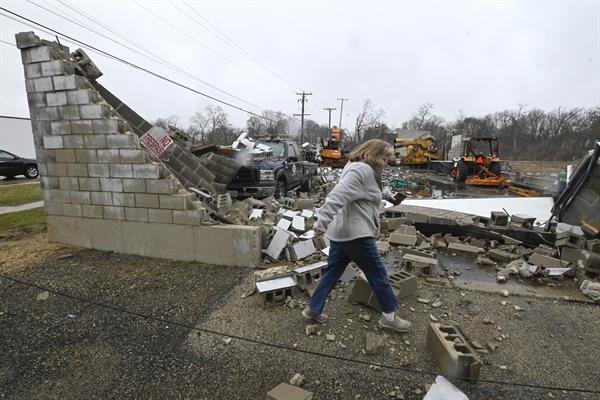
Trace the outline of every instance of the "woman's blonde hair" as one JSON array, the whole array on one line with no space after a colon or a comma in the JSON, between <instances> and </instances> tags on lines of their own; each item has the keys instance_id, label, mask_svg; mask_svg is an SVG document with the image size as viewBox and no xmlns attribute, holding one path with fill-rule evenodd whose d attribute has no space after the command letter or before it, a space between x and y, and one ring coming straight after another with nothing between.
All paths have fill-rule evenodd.
<instances>
[{"instance_id":1,"label":"woman's blonde hair","mask_svg":"<svg viewBox=\"0 0 600 400\"><path fill-rule=\"evenodd\" d=\"M357 146L349 155L349 161L363 161L373 167L386 167L386 162L385 158L390 158L395 155L392 145L380 139L371 139Z\"/></svg>"}]
</instances>

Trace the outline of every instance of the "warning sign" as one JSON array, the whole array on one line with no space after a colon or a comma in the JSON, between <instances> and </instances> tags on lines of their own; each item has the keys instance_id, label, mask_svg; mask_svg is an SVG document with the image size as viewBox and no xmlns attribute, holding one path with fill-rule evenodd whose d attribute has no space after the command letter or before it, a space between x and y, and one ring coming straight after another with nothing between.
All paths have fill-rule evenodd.
<instances>
[{"instance_id":1,"label":"warning sign","mask_svg":"<svg viewBox=\"0 0 600 400\"><path fill-rule=\"evenodd\" d=\"M156 156L159 157L173 144L173 141L166 131L159 127L153 127L140 137L140 141L143 146Z\"/></svg>"}]
</instances>

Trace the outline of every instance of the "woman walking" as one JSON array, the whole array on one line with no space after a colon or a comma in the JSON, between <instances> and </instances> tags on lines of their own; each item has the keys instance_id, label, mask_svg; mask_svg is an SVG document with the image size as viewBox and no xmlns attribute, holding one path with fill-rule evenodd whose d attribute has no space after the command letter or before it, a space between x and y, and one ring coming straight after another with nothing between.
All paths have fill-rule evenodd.
<instances>
[{"instance_id":1,"label":"woman walking","mask_svg":"<svg viewBox=\"0 0 600 400\"><path fill-rule=\"evenodd\" d=\"M406 333L411 327L411 323L396 317L395 312L399 305L388 280L387 269L381 258L375 242L379 235L379 212L382 199L382 173L387 161L394 153L391 144L374 138L358 146L349 156L350 161L343 170L339 182L327 197L325 202L318 213L314 229L317 234L324 234L331 241L328 259L328 268L319 281L316 289L307 307L302 312L304 318L321 323L328 322L328 316L322 312L327 297L350 262L354 261L364 273L378 300L382 310L382 315L378 323L380 327Z\"/></svg>"}]
</instances>

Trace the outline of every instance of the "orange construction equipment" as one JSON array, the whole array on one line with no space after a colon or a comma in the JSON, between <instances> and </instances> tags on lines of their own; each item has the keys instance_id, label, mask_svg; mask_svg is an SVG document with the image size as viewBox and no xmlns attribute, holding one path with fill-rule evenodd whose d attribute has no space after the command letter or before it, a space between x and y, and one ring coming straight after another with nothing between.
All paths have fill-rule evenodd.
<instances>
[{"instance_id":1,"label":"orange construction equipment","mask_svg":"<svg viewBox=\"0 0 600 400\"><path fill-rule=\"evenodd\" d=\"M320 152L320 156L321 160L320 167L343 168L348 161L348 157L341 147L342 133L340 128L334 126L331 131L331 136L328 140L322 141L322 149Z\"/></svg>"},{"instance_id":2,"label":"orange construction equipment","mask_svg":"<svg viewBox=\"0 0 600 400\"><path fill-rule=\"evenodd\" d=\"M512 185L512 182L506 178L500 175L498 175L490 171L487 167L483 165L479 170L478 174L469 177L464 181L465 185L480 186L508 187Z\"/></svg>"},{"instance_id":3,"label":"orange construction equipment","mask_svg":"<svg viewBox=\"0 0 600 400\"><path fill-rule=\"evenodd\" d=\"M468 138L463 140L463 155L456 163L451 175L456 182L463 182L467 185L488 186L494 186L501 187L510 185L511 182L501 176L501 172L500 159L498 153L498 142L496 137L482 137L480 138Z\"/></svg>"}]
</instances>

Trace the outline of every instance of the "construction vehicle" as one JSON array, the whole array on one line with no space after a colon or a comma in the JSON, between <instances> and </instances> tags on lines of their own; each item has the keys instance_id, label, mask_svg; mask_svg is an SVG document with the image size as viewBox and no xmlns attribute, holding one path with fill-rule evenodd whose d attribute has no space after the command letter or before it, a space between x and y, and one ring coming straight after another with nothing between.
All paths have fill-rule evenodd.
<instances>
[{"instance_id":1,"label":"construction vehicle","mask_svg":"<svg viewBox=\"0 0 600 400\"><path fill-rule=\"evenodd\" d=\"M394 142L394 146L396 154L397 163L408 166L426 166L433 160L440 160L440 156L436 147L435 148L436 139L431 135L424 135L417 138L396 138Z\"/></svg>"},{"instance_id":2,"label":"construction vehicle","mask_svg":"<svg viewBox=\"0 0 600 400\"><path fill-rule=\"evenodd\" d=\"M322 148L319 154L321 159L320 163L320 167L343 168L348 161L348 155L342 148L341 142L342 138L342 133L340 128L334 126L331 130L331 137L321 141L321 146Z\"/></svg>"},{"instance_id":3,"label":"construction vehicle","mask_svg":"<svg viewBox=\"0 0 600 400\"><path fill-rule=\"evenodd\" d=\"M510 186L512 183L501 175L501 169L500 160L498 152L498 140L494 137L481 137L477 138L467 138L463 139L463 149L462 156L456 160L451 175L455 181L475 186L490 186L501 187Z\"/></svg>"}]
</instances>

